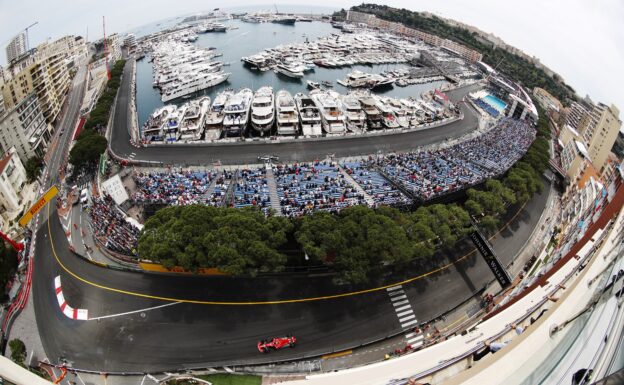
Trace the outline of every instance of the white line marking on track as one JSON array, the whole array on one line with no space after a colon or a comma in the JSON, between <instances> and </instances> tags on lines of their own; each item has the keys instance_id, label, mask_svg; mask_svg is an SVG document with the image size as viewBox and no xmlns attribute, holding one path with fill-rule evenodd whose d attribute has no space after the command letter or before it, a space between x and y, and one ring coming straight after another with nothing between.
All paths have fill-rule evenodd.
<instances>
[{"instance_id":1,"label":"white line marking on track","mask_svg":"<svg viewBox=\"0 0 624 385\"><path fill-rule=\"evenodd\" d=\"M143 312L157 309L174 305L182 303L180 302L172 302L166 304L148 308L132 311L121 313L103 316L99 317L89 318L89 321L95 320L99 320L103 319L116 317L121 316Z\"/></svg>"},{"instance_id":2,"label":"white line marking on track","mask_svg":"<svg viewBox=\"0 0 624 385\"><path fill-rule=\"evenodd\" d=\"M404 301L399 301L394 303L394 305L395 307L400 306L405 304L409 304L409 300L402 300Z\"/></svg>"},{"instance_id":3,"label":"white line marking on track","mask_svg":"<svg viewBox=\"0 0 624 385\"><path fill-rule=\"evenodd\" d=\"M397 312L402 311L407 309L411 309L411 307L409 304L401 307L396 307L395 305L395 311Z\"/></svg>"},{"instance_id":4,"label":"white line marking on track","mask_svg":"<svg viewBox=\"0 0 624 385\"><path fill-rule=\"evenodd\" d=\"M392 300L393 302L401 299L406 299L407 297L404 293L403 295L396 297L391 298L391 302Z\"/></svg>"},{"instance_id":5,"label":"white line marking on track","mask_svg":"<svg viewBox=\"0 0 624 385\"><path fill-rule=\"evenodd\" d=\"M410 344L414 344L416 342L423 341L424 339L425 338L421 335L414 338L406 340Z\"/></svg>"},{"instance_id":6,"label":"white line marking on track","mask_svg":"<svg viewBox=\"0 0 624 385\"><path fill-rule=\"evenodd\" d=\"M412 314L404 317L403 318L399 318L399 322L404 322L409 320L415 318L415 313L414 315L412 311Z\"/></svg>"},{"instance_id":7,"label":"white line marking on track","mask_svg":"<svg viewBox=\"0 0 624 385\"><path fill-rule=\"evenodd\" d=\"M395 291L388 293L391 297L402 294L404 294L406 293L402 290L397 290L399 291Z\"/></svg>"},{"instance_id":8,"label":"white line marking on track","mask_svg":"<svg viewBox=\"0 0 624 385\"><path fill-rule=\"evenodd\" d=\"M403 328L405 328L412 325L417 324L418 321L415 319L408 322L404 323L401 324L402 329Z\"/></svg>"},{"instance_id":9,"label":"white line marking on track","mask_svg":"<svg viewBox=\"0 0 624 385\"><path fill-rule=\"evenodd\" d=\"M409 314L413 314L413 309L412 311L411 309L400 313L397 313L397 315L399 318Z\"/></svg>"},{"instance_id":10,"label":"white line marking on track","mask_svg":"<svg viewBox=\"0 0 624 385\"><path fill-rule=\"evenodd\" d=\"M400 289L403 287L400 285L396 286L395 286L388 288L387 289L388 293L389 292Z\"/></svg>"}]
</instances>

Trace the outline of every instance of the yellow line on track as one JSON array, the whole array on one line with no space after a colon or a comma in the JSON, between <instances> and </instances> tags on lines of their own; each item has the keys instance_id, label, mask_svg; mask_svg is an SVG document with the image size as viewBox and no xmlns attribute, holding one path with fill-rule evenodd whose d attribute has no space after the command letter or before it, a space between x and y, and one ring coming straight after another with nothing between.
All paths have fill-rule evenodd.
<instances>
[{"instance_id":1,"label":"yellow line on track","mask_svg":"<svg viewBox=\"0 0 624 385\"><path fill-rule=\"evenodd\" d=\"M50 205L48 205L48 230L50 238L52 252L57 262L69 275L86 284L108 291L142 298L173 302L207 305L242 306L257 305L270 305L300 303L343 298L381 291L394 286L407 284L434 274L447 269L476 252L476 249L464 255L458 259L441 267L420 275L387 285L373 288L350 292L324 296L270 301L228 302L230 301L212 301L185 299L160 296L134 292L111 287L92 282L78 275L66 267L60 260L55 250L51 229ZM497 235L515 219L526 205L526 202L511 219L489 239L491 239Z\"/></svg>"}]
</instances>

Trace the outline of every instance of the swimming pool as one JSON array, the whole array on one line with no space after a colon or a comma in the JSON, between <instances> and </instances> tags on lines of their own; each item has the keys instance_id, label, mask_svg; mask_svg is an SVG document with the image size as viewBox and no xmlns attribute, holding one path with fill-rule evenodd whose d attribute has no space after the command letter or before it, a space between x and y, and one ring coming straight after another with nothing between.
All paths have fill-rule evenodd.
<instances>
[{"instance_id":1,"label":"swimming pool","mask_svg":"<svg viewBox=\"0 0 624 385\"><path fill-rule=\"evenodd\" d=\"M486 103L490 104L493 107L500 111L504 111L507 105L501 100L493 96L488 94L483 99Z\"/></svg>"}]
</instances>

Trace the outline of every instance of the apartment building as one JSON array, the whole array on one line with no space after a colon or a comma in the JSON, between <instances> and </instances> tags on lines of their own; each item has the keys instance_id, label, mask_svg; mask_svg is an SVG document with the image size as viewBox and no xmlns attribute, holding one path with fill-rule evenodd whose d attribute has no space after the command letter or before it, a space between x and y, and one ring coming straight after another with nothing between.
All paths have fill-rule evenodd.
<instances>
[{"instance_id":1,"label":"apartment building","mask_svg":"<svg viewBox=\"0 0 624 385\"><path fill-rule=\"evenodd\" d=\"M0 227L4 233L8 232L10 221L15 220L24 207L27 202L27 196L29 195L25 186L27 182L26 171L20 159L16 154L16 150L11 148L0 157Z\"/></svg>"},{"instance_id":2,"label":"apartment building","mask_svg":"<svg viewBox=\"0 0 624 385\"><path fill-rule=\"evenodd\" d=\"M4 85L0 85L0 91L3 97L5 110L13 109L32 93L36 94L39 101L39 105L48 123L52 123L56 120L64 102L70 83L69 68L87 56L88 51L84 37L70 35L50 42L45 42L23 55L17 60L12 62L5 72Z\"/></svg>"},{"instance_id":3,"label":"apartment building","mask_svg":"<svg viewBox=\"0 0 624 385\"><path fill-rule=\"evenodd\" d=\"M0 148L3 152L7 152L13 147L16 154L24 163L31 157L36 156L43 158L44 154L52 135L52 126L46 120L40 107L38 98L34 92L24 98L13 108L4 112L0 117Z\"/></svg>"},{"instance_id":4,"label":"apartment building","mask_svg":"<svg viewBox=\"0 0 624 385\"><path fill-rule=\"evenodd\" d=\"M562 111L563 107L562 103L554 96L544 89L536 86L533 90L533 95L540 105L546 110L550 108L554 109L557 111Z\"/></svg>"},{"instance_id":5,"label":"apartment building","mask_svg":"<svg viewBox=\"0 0 624 385\"><path fill-rule=\"evenodd\" d=\"M587 127L582 134L584 141L587 145L590 157L594 166L597 170L602 171L620 130L622 123L619 117L619 110L612 104L608 106L602 103L598 103L591 111L591 122Z\"/></svg>"},{"instance_id":6,"label":"apartment building","mask_svg":"<svg viewBox=\"0 0 624 385\"><path fill-rule=\"evenodd\" d=\"M25 98L33 92L37 95L42 112L49 123L53 123L56 119L64 102L70 83L68 68L64 51L52 52L46 49L44 54L35 53L24 59L19 64L22 69L14 72L12 78L6 82L2 90L6 110L14 108Z\"/></svg>"},{"instance_id":7,"label":"apartment building","mask_svg":"<svg viewBox=\"0 0 624 385\"><path fill-rule=\"evenodd\" d=\"M27 51L27 39L26 32L21 32L14 37L9 43L6 48L6 54L7 62L10 63L17 60L21 56Z\"/></svg>"},{"instance_id":8,"label":"apartment building","mask_svg":"<svg viewBox=\"0 0 624 385\"><path fill-rule=\"evenodd\" d=\"M602 103L586 106L574 102L569 109L562 129L559 136L559 141L563 149L561 153L561 165L571 181L577 179L590 164L598 173L604 175L611 151L618 137L622 122L619 118L619 110L613 105L608 106Z\"/></svg>"}]
</instances>

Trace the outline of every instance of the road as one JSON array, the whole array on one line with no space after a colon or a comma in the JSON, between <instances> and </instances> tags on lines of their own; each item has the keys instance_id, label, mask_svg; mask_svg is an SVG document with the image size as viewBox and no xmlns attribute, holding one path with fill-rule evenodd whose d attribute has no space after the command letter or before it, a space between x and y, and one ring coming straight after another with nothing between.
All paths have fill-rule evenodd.
<instances>
[{"instance_id":1,"label":"road","mask_svg":"<svg viewBox=\"0 0 624 385\"><path fill-rule=\"evenodd\" d=\"M266 362L316 355L373 341L403 330L385 289L350 295L345 293L368 288L333 285L329 277L266 277L251 279L130 273L102 268L75 257L68 249L67 238L52 204L49 220L44 220L37 237L33 290L38 328L48 357L54 362L63 356L77 368L114 372L139 372ZM403 285L418 320L423 322L458 304L493 278L484 261L472 254L460 264L451 266L438 274L416 279ZM135 149L122 140L123 132L121 125L116 124L111 146L121 155L136 154L135 159L166 159L171 162L203 162L214 156L245 162L255 160L254 145L233 149L199 148L195 152L180 148L162 149ZM318 142L352 154L362 151L367 153L391 146L414 146L472 130L466 122L445 128L386 137L390 142L382 144L380 137ZM496 250L504 250L503 261L511 259L528 238L546 203L546 194L541 194L531 201L492 242ZM256 352L257 339L282 335L293 332L299 339L298 347L265 355ZM61 275L64 297L72 307L89 309L90 321L75 321L61 314L54 289L54 277ZM298 144L297 158L315 157L321 146L316 143ZM445 256L453 261L469 251L459 248L456 253ZM289 146L275 145L269 152L288 151ZM393 278L381 279L372 286L397 282ZM280 304L250 304L258 301L286 301ZM342 293L344 297L329 299L312 299ZM196 303L205 302L240 302L236 305ZM115 118L123 120L123 109L118 108ZM407 271L405 276L417 277L419 272ZM323 153L336 152L323 147ZM289 300L311 299L300 303ZM57 175L51 168L51 180Z\"/></svg>"},{"instance_id":2,"label":"road","mask_svg":"<svg viewBox=\"0 0 624 385\"><path fill-rule=\"evenodd\" d=\"M38 235L37 254L33 287L38 325L48 358L67 357L78 368L109 371L157 371L191 367L218 366L239 363L258 363L281 359L291 359L342 349L381 338L402 330L385 290L335 299L273 305L244 305L234 306L185 303L137 296L143 294L189 301L266 301L315 297L361 289L334 285L326 277L274 277L249 279L129 273L101 268L77 258L69 252L64 231L52 208L51 220L43 225ZM452 267L438 274L403 285L417 318L422 322L456 305L493 278L482 258L471 255L462 265ZM493 242L495 249L507 250L501 258L507 262L524 244L544 207L547 198L545 193L536 197ZM135 313L84 322L71 320L61 314L54 292L53 278L61 275L64 295L71 307L88 309L91 319L129 312ZM296 349L261 355L254 349L257 339L294 332L300 342ZM164 305L168 306L148 310L142 310Z\"/></svg>"},{"instance_id":3,"label":"road","mask_svg":"<svg viewBox=\"0 0 624 385\"><path fill-rule=\"evenodd\" d=\"M474 130L477 126L477 119L462 102L461 105L465 119L435 128L407 133L383 136L366 136L344 139L283 143L251 143L231 144L220 146L166 146L137 148L131 145L128 129L130 125L129 97L132 74L132 58L126 62L122 83L116 105L110 147L115 154L123 158L132 158L136 161L162 162L168 165L208 165L218 161L224 164L248 164L257 162L257 157L270 154L279 156L280 161L311 161L315 159L324 158L330 153L338 157L374 154L379 151L386 152L410 150L420 146L441 142L447 138L459 137ZM474 88L470 86L465 88L448 93L452 100L459 100Z\"/></svg>"}]
</instances>

